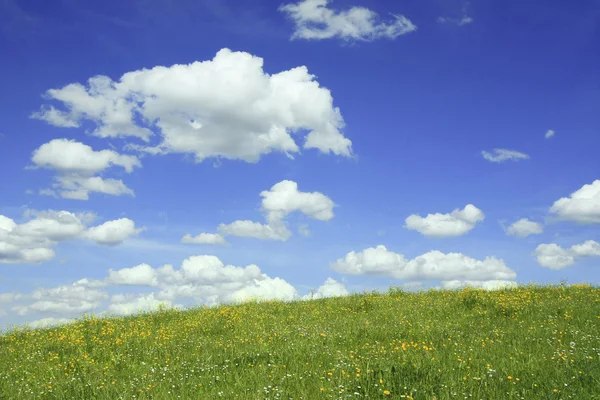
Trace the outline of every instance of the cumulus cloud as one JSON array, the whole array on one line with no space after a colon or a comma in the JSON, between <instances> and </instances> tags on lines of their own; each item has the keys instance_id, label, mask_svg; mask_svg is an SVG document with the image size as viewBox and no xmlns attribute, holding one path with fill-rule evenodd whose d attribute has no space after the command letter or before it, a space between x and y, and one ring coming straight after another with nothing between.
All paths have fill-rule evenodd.
<instances>
[{"instance_id":1,"label":"cumulus cloud","mask_svg":"<svg viewBox=\"0 0 600 400\"><path fill-rule=\"evenodd\" d=\"M29 210L25 213L26 217L35 217L24 223L19 224L4 215L0 215L0 263L19 264L35 264L50 260L56 256L52 248L60 242L73 239L89 239L94 241L98 244L118 244L128 237L140 231L131 220L125 219L110 221L98 226L88 228L87 225L92 222L95 217L92 213L73 213L66 211L35 211Z\"/></svg>"},{"instance_id":2,"label":"cumulus cloud","mask_svg":"<svg viewBox=\"0 0 600 400\"><path fill-rule=\"evenodd\" d=\"M437 237L452 237L464 235L473 229L477 223L483 221L485 217L484 213L472 204L468 204L463 210L457 209L448 214L443 214L439 213L433 214L429 214L425 217L413 214L406 218L405 223L405 228L417 231L426 236Z\"/></svg>"},{"instance_id":3,"label":"cumulus cloud","mask_svg":"<svg viewBox=\"0 0 600 400\"><path fill-rule=\"evenodd\" d=\"M42 145L33 152L32 159L33 165L29 169L43 168L56 171L55 182L52 189L43 189L40 194L58 195L64 198L82 200L88 200L90 192L95 192L118 196L124 194L133 196L134 192L125 185L121 180L107 179L94 175L102 172L113 166L122 167L127 173L131 173L135 167L141 167L141 163L137 157L129 155L123 155L111 150L94 151L90 146L73 140L63 139L55 139Z\"/></svg>"},{"instance_id":4,"label":"cumulus cloud","mask_svg":"<svg viewBox=\"0 0 600 400\"><path fill-rule=\"evenodd\" d=\"M311 218L323 221L328 221L334 217L333 209L336 205L330 198L319 192L299 192L297 182L285 180L273 185L270 190L262 191L259 196L263 197L261 210L265 215L267 224L245 220L239 220L229 224L221 224L218 228L219 232L226 235L285 241L292 235L285 222L287 215L297 211Z\"/></svg>"},{"instance_id":5,"label":"cumulus cloud","mask_svg":"<svg viewBox=\"0 0 600 400\"><path fill-rule=\"evenodd\" d=\"M53 314L61 316L68 315L76 315L93 311L99 308L108 297L107 293L97 289L92 288L80 283L75 283L71 285L65 285L49 289L43 288L35 290L29 297L32 301L30 304L14 306L12 310L20 315L27 315L33 313Z\"/></svg>"},{"instance_id":6,"label":"cumulus cloud","mask_svg":"<svg viewBox=\"0 0 600 400\"><path fill-rule=\"evenodd\" d=\"M505 280L498 280L476 281L470 281L452 280L450 281L442 281L442 288L451 290L464 288L467 287L482 289L487 290L499 290L507 288L513 288L519 286L515 281Z\"/></svg>"},{"instance_id":7,"label":"cumulus cloud","mask_svg":"<svg viewBox=\"0 0 600 400\"><path fill-rule=\"evenodd\" d=\"M337 272L354 275L370 275L387 276L399 279L416 281L431 280L451 281L455 280L466 281L510 280L516 278L516 273L506 266L503 260L492 257L487 257L482 261L474 259L460 253L449 253L445 254L439 251L431 251L408 261L404 255L389 251L385 246L381 245L374 248L368 248L359 252L352 251L332 264L331 268Z\"/></svg>"},{"instance_id":8,"label":"cumulus cloud","mask_svg":"<svg viewBox=\"0 0 600 400\"><path fill-rule=\"evenodd\" d=\"M417 27L407 18L401 15L392 15L392 19L387 22L381 22L377 13L364 7L352 7L348 10L342 11L336 11L328 8L329 0L304 0L297 3L292 3L281 6L279 10L287 15L295 24L295 31L291 38L296 39L318 40L334 38L345 40L370 41L383 38L394 39L402 35L415 31Z\"/></svg>"},{"instance_id":9,"label":"cumulus cloud","mask_svg":"<svg viewBox=\"0 0 600 400\"><path fill-rule=\"evenodd\" d=\"M516 161L524 159L530 159L529 155L524 153L512 150L505 149L501 149L495 148L491 153L486 151L482 151L483 158L491 162L497 163L501 163L507 161Z\"/></svg>"},{"instance_id":10,"label":"cumulus cloud","mask_svg":"<svg viewBox=\"0 0 600 400\"><path fill-rule=\"evenodd\" d=\"M129 285L152 286L150 287L158 286L158 277L155 269L147 264L141 264L134 267L128 268L123 268L116 271L112 269L110 269L107 277L104 282L105 284L122 285Z\"/></svg>"},{"instance_id":11,"label":"cumulus cloud","mask_svg":"<svg viewBox=\"0 0 600 400\"><path fill-rule=\"evenodd\" d=\"M584 184L581 188L574 192L568 197L564 197L554 202L549 212L565 220L573 221L581 223L600 223L600 180L596 180L590 184Z\"/></svg>"},{"instance_id":12,"label":"cumulus cloud","mask_svg":"<svg viewBox=\"0 0 600 400\"><path fill-rule=\"evenodd\" d=\"M201 244L224 245L228 245L228 243L222 235L217 233L202 233L194 237L190 234L184 235L181 240L182 243L195 244Z\"/></svg>"},{"instance_id":13,"label":"cumulus cloud","mask_svg":"<svg viewBox=\"0 0 600 400\"><path fill-rule=\"evenodd\" d=\"M303 300L319 299L332 297L345 296L349 294L349 292L342 283L337 282L337 281L330 277L323 283L316 291L308 294L302 297Z\"/></svg>"},{"instance_id":14,"label":"cumulus cloud","mask_svg":"<svg viewBox=\"0 0 600 400\"><path fill-rule=\"evenodd\" d=\"M59 111L48 107L33 115L50 123L77 126L86 121L95 122L96 128L91 134L102 138L131 137L146 141L145 145L130 143L128 147L151 154L184 153L194 154L196 162L215 157L256 162L265 154L278 151L290 155L301 151L294 138L305 135L303 148L345 156L352 156L351 141L341 133L344 123L339 109L334 106L330 91L320 86L304 65L272 75L263 72L263 59L244 52L234 52L224 47L212 60L127 72L116 82L103 75L89 79L87 87L76 82L62 88L48 90L46 96L63 104L67 110ZM162 140L153 146L149 141L157 132Z\"/></svg>"},{"instance_id":15,"label":"cumulus cloud","mask_svg":"<svg viewBox=\"0 0 600 400\"><path fill-rule=\"evenodd\" d=\"M535 253L539 265L555 270L563 269L574 264L578 258L585 257L596 257L600 256L600 244L593 240L589 240L583 243L574 245L567 249L563 248L558 245L553 243L549 244L541 244L536 248Z\"/></svg>"},{"instance_id":16,"label":"cumulus cloud","mask_svg":"<svg viewBox=\"0 0 600 400\"><path fill-rule=\"evenodd\" d=\"M555 135L555 131L551 129L549 130L545 133L545 138L548 139L554 136Z\"/></svg>"},{"instance_id":17,"label":"cumulus cloud","mask_svg":"<svg viewBox=\"0 0 600 400\"><path fill-rule=\"evenodd\" d=\"M147 295L126 295L120 294L112 296L107 310L107 314L127 315L145 312L155 311L162 307L169 308L173 308L172 302L168 300L160 300L156 298L154 292ZM182 306L174 306L178 308Z\"/></svg>"},{"instance_id":18,"label":"cumulus cloud","mask_svg":"<svg viewBox=\"0 0 600 400\"><path fill-rule=\"evenodd\" d=\"M293 301L344 295L349 294L343 285L329 277L313 296L299 296L295 288L283 279L264 274L257 265L251 264L244 267L225 265L218 257L207 255L189 257L184 260L179 268L166 264L159 267L153 267L147 264L141 264L134 267L110 270L104 279L94 280L84 278L73 283L52 288L40 288L29 294L13 293L0 293L0 305L19 315L34 315L47 321L56 321L62 318L72 318L85 313L93 313L99 316L111 314L125 315L145 311L154 311L162 305L168 307L183 308L183 302L190 300L195 304L206 304L213 305L243 302L249 300L270 300ZM127 286L144 286L153 290L149 293L120 292L111 296L106 292L106 288L110 287L124 290Z\"/></svg>"},{"instance_id":19,"label":"cumulus cloud","mask_svg":"<svg viewBox=\"0 0 600 400\"><path fill-rule=\"evenodd\" d=\"M539 223L530 220L526 218L522 218L509 226L505 231L507 235L514 236L522 238L530 235L539 234L543 233L543 225Z\"/></svg>"},{"instance_id":20,"label":"cumulus cloud","mask_svg":"<svg viewBox=\"0 0 600 400\"><path fill-rule=\"evenodd\" d=\"M99 244L108 245L116 245L121 243L129 237L139 234L145 228L136 228L134 221L127 218L122 218L120 219L106 222L100 225L94 227L88 228L84 234L84 237L89 239Z\"/></svg>"}]
</instances>

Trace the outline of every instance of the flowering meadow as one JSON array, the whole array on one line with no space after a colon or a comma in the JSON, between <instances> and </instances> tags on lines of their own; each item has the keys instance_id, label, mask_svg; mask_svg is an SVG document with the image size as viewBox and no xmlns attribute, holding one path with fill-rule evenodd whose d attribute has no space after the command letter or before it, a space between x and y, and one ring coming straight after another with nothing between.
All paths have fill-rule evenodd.
<instances>
[{"instance_id":1,"label":"flowering meadow","mask_svg":"<svg viewBox=\"0 0 600 400\"><path fill-rule=\"evenodd\" d=\"M571 399L600 399L600 288L587 285L563 285L559 286L523 286L495 291L485 291L468 288L460 290L432 290L413 293L391 288L388 293L362 293L343 297L291 302L251 302L185 310L162 309L156 312L118 318L98 318L87 316L72 324L46 329L13 328L0 336L0 399L223 399Z\"/></svg>"}]
</instances>

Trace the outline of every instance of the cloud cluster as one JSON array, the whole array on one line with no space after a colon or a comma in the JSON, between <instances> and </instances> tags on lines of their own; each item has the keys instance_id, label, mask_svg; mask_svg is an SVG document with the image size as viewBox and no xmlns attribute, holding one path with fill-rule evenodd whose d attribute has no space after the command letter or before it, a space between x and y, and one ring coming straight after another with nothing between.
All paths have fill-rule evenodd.
<instances>
[{"instance_id":1,"label":"cloud cluster","mask_svg":"<svg viewBox=\"0 0 600 400\"><path fill-rule=\"evenodd\" d=\"M530 159L529 155L524 153L512 150L505 149L501 149L495 148L492 152L482 151L483 158L491 162L497 163L501 163L507 161L516 161L524 159Z\"/></svg>"},{"instance_id":2,"label":"cloud cluster","mask_svg":"<svg viewBox=\"0 0 600 400\"><path fill-rule=\"evenodd\" d=\"M393 15L393 19L388 22L381 22L377 13L364 7L353 7L346 11L336 11L327 7L331 0L303 0L297 3L292 3L281 6L279 10L285 13L295 24L295 30L291 39L320 40L334 38L346 40L371 41L382 38L393 39L416 30L417 28L409 19L401 15Z\"/></svg>"},{"instance_id":3,"label":"cloud cluster","mask_svg":"<svg viewBox=\"0 0 600 400\"><path fill-rule=\"evenodd\" d=\"M505 231L507 235L514 236L522 238L531 235L539 234L543 233L543 225L539 223L530 220L526 218L522 218L509 226Z\"/></svg>"},{"instance_id":4,"label":"cloud cluster","mask_svg":"<svg viewBox=\"0 0 600 400\"><path fill-rule=\"evenodd\" d=\"M590 184L586 184L576 191L572 193L569 197L565 197L555 201L550 209L550 213L554 214L562 219L582 223L600 223L600 180L596 180Z\"/></svg>"},{"instance_id":5,"label":"cloud cluster","mask_svg":"<svg viewBox=\"0 0 600 400\"><path fill-rule=\"evenodd\" d=\"M263 197L261 210L265 215L267 224L245 220L239 220L229 224L222 224L217 228L221 234L262 239L286 241L292 234L286 225L285 218L290 214L297 211L311 218L323 221L328 221L334 217L333 209L335 204L330 198L319 192L299 192L297 183L289 180L284 180L272 186L270 190L262 191L259 196Z\"/></svg>"},{"instance_id":6,"label":"cloud cluster","mask_svg":"<svg viewBox=\"0 0 600 400\"><path fill-rule=\"evenodd\" d=\"M34 151L31 160L33 164L30 169L44 168L56 171L55 182L52 189L43 189L41 193L69 199L88 200L90 192L95 192L118 196L123 195L133 196L134 192L120 180L112 179L105 179L97 175L114 166L122 167L127 173L131 173L135 167L141 167L141 163L137 157L129 155L123 155L111 150L95 151L89 146L73 140L63 139L55 139L42 145Z\"/></svg>"},{"instance_id":7,"label":"cloud cluster","mask_svg":"<svg viewBox=\"0 0 600 400\"><path fill-rule=\"evenodd\" d=\"M155 310L161 306L184 308L179 302L189 300L196 304L211 304L235 303L250 300L280 300L285 301L304 300L345 295L349 293L343 285L330 278L312 295L300 297L294 287L279 277L272 278L262 272L258 266L252 264L244 267L225 265L218 257L207 255L189 257L183 261L179 269L168 264L155 268L147 264L141 264L130 268L110 269L104 279L96 280L82 279L71 284L48 289L40 288L29 294L13 293L0 293L0 305L11 305L10 310L19 315L40 315L44 317L35 324L50 324L61 323L84 313L94 313L100 316L111 314L125 315L139 312ZM118 293L110 296L106 289L110 287L122 289L127 286L147 287L153 291L146 293Z\"/></svg>"},{"instance_id":8,"label":"cloud cluster","mask_svg":"<svg viewBox=\"0 0 600 400\"><path fill-rule=\"evenodd\" d=\"M19 264L34 264L43 262L54 258L55 254L53 247L60 242L72 239L88 239L100 245L114 245L119 244L129 237L137 234L142 230L136 228L134 222L126 218L113 221L109 221L95 227L87 227L94 216L88 213L77 214L66 211L43 211L43 212L28 210L26 217L31 216L35 217L24 223L19 224L4 215L0 215L0 263Z\"/></svg>"},{"instance_id":9,"label":"cloud cluster","mask_svg":"<svg viewBox=\"0 0 600 400\"><path fill-rule=\"evenodd\" d=\"M549 244L540 244L535 251L536 258L539 265L555 270L563 269L574 264L578 258L587 257L600 257L600 245L597 241L589 240L583 243L574 245L567 249L563 248L558 245L553 243Z\"/></svg>"},{"instance_id":10,"label":"cloud cluster","mask_svg":"<svg viewBox=\"0 0 600 400\"><path fill-rule=\"evenodd\" d=\"M405 223L405 228L417 231L426 236L437 237L454 237L464 235L473 229L477 223L483 221L485 217L484 213L472 204L468 204L463 210L457 209L448 214L443 214L439 213L433 214L429 214L425 217L413 214L406 218Z\"/></svg>"},{"instance_id":11,"label":"cloud cluster","mask_svg":"<svg viewBox=\"0 0 600 400\"><path fill-rule=\"evenodd\" d=\"M333 99L329 90L320 86L304 65L272 75L263 72L263 59L244 52L234 52L224 47L212 60L127 72L116 82L105 76L97 76L89 79L87 87L78 83L73 83L59 89L48 90L45 97L63 104L66 110L59 110L47 105L31 116L57 126L76 128L88 120L97 126L92 134L102 138L130 137L145 141L146 145L130 144L129 148L153 154L180 153L193 153L197 162L213 157L257 162L262 155L277 151L290 155L301 151L291 134L298 137L307 132L303 148L345 156L351 156L351 141L341 133L344 123L339 109L333 106ZM156 131L162 140L154 146L148 145Z\"/></svg>"},{"instance_id":12,"label":"cloud cluster","mask_svg":"<svg viewBox=\"0 0 600 400\"><path fill-rule=\"evenodd\" d=\"M439 251L430 251L411 260L407 260L404 255L389 251L385 246L381 245L374 248L368 248L359 252L351 251L345 257L339 259L330 266L333 270L341 273L355 275L363 275L386 276L404 280L415 281L433 280L446 281L456 281L483 282L494 280L511 280L516 277L516 273L506 266L503 260L492 257L487 257L482 261L474 259L460 253L451 253L445 254Z\"/></svg>"}]
</instances>

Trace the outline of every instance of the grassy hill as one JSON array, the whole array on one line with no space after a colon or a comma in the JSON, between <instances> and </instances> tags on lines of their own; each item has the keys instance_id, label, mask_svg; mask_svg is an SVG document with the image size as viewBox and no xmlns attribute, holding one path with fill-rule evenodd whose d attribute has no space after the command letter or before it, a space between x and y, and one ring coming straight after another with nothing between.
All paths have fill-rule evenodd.
<instances>
[{"instance_id":1,"label":"grassy hill","mask_svg":"<svg viewBox=\"0 0 600 400\"><path fill-rule=\"evenodd\" d=\"M203 307L185 311L169 310L122 318L85 318L73 324L49 329L13 330L0 336L0 398L13 400L38 398L59 399L308 399L564 399L600 399L600 288L583 285L566 286L529 286L490 292L473 289L408 293L392 289L387 294L365 293L346 297L294 302L256 302L212 308Z\"/></svg>"}]
</instances>

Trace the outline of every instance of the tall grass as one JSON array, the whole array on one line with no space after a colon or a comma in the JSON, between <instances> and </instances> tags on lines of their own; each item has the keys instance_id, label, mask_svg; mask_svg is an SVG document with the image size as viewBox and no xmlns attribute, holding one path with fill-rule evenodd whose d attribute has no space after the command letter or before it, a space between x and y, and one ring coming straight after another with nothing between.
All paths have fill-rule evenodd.
<instances>
[{"instance_id":1,"label":"tall grass","mask_svg":"<svg viewBox=\"0 0 600 400\"><path fill-rule=\"evenodd\" d=\"M47 329L15 329L0 336L0 399L156 399L169 398L192 399L335 399L358 398L383 399L600 399L600 288L583 285L568 286L529 286L490 292L473 289L408 293L392 288L387 294L365 293L346 297L287 303L279 302L256 302L184 311L168 310L128 317L99 319L87 317L69 325Z\"/></svg>"}]
</instances>

